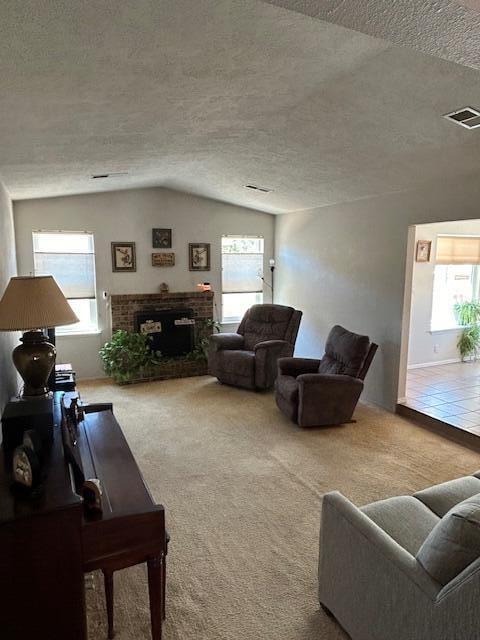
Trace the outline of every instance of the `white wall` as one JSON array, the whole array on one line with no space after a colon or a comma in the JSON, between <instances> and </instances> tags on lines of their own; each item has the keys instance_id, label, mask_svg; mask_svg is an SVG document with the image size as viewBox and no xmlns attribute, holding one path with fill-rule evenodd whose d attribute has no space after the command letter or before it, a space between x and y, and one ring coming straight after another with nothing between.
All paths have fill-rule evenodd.
<instances>
[{"instance_id":1,"label":"white wall","mask_svg":"<svg viewBox=\"0 0 480 640\"><path fill-rule=\"evenodd\" d=\"M480 181L476 174L461 181L431 183L413 191L280 216L277 220L275 240L277 255L275 302L292 304L304 312L296 354L308 356L322 356L326 336L332 324L339 323L352 330L369 335L380 347L367 379L364 398L393 410L397 398L408 225L420 223L480 217Z\"/></svg>"},{"instance_id":2,"label":"white wall","mask_svg":"<svg viewBox=\"0 0 480 640\"><path fill-rule=\"evenodd\" d=\"M219 317L221 313L221 236L228 234L262 235L265 239L265 273L268 268L268 260L273 255L274 217L268 214L159 188L144 189L34 200L18 201L14 203L15 226L19 274L27 274L33 271L32 230L85 230L93 233L95 237L97 292L101 333L94 336L74 336L57 338L59 360L72 362L80 377L96 377L104 375L97 352L111 333L109 310L101 297L102 290L113 294L158 292L160 283L167 282L171 291L191 291L196 289L196 283L210 281L216 294ZM152 248L151 236L153 227L173 229L172 251L176 253L176 266L169 268L151 267L151 253L160 250ZM113 273L111 265L111 241L136 241L137 272L133 273ZM188 242L211 242L211 272L189 272L188 267ZM269 300L269 290L265 294L265 301Z\"/></svg>"},{"instance_id":3,"label":"white wall","mask_svg":"<svg viewBox=\"0 0 480 640\"><path fill-rule=\"evenodd\" d=\"M0 297L2 296L11 276L16 275L16 266L14 232L12 205L9 195L0 182ZM18 344L18 333L6 333L0 331L0 413L10 397L18 391L18 380L11 356L13 348Z\"/></svg>"},{"instance_id":4,"label":"white wall","mask_svg":"<svg viewBox=\"0 0 480 640\"><path fill-rule=\"evenodd\" d=\"M480 220L474 220L418 225L415 229L415 245L418 240L428 240L432 241L430 261L426 263L418 262L413 262L413 271L408 365L427 364L452 360L459 360L457 341L461 330L455 329L431 332L430 328L436 248L436 239L439 234L447 234L480 235Z\"/></svg>"}]
</instances>

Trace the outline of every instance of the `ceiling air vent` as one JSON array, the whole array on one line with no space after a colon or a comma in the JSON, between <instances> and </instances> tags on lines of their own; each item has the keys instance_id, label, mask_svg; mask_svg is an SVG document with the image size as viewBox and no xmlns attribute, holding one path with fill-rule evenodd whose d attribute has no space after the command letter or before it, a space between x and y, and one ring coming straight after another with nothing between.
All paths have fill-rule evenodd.
<instances>
[{"instance_id":1,"label":"ceiling air vent","mask_svg":"<svg viewBox=\"0 0 480 640\"><path fill-rule=\"evenodd\" d=\"M109 173L95 174L91 176L91 179L103 179L119 177L121 176L128 175L128 172L113 172Z\"/></svg>"},{"instance_id":2,"label":"ceiling air vent","mask_svg":"<svg viewBox=\"0 0 480 640\"><path fill-rule=\"evenodd\" d=\"M470 107L465 107L445 115L444 117L467 129L472 129L480 127L480 111L477 110Z\"/></svg>"},{"instance_id":3,"label":"ceiling air vent","mask_svg":"<svg viewBox=\"0 0 480 640\"><path fill-rule=\"evenodd\" d=\"M252 190L261 192L265 193L269 193L273 191L274 190L265 187L261 187L256 185L251 184L247 184L246 183L245 188Z\"/></svg>"}]
</instances>

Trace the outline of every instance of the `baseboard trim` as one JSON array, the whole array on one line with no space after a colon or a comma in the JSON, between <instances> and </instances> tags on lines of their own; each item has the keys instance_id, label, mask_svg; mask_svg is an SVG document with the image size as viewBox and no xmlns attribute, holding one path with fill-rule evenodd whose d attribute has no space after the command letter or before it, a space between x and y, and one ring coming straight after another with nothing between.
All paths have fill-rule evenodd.
<instances>
[{"instance_id":1,"label":"baseboard trim","mask_svg":"<svg viewBox=\"0 0 480 640\"><path fill-rule=\"evenodd\" d=\"M436 366L439 366L449 364L458 363L462 362L461 358L452 358L454 359L449 359L438 361L428 362L416 364L408 365L407 370L421 368ZM470 361L469 359L465 361Z\"/></svg>"}]
</instances>

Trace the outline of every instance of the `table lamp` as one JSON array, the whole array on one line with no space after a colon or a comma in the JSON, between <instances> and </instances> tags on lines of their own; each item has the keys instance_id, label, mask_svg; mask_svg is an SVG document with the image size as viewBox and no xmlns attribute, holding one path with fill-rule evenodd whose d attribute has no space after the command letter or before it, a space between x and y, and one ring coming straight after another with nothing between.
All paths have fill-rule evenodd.
<instances>
[{"instance_id":1,"label":"table lamp","mask_svg":"<svg viewBox=\"0 0 480 640\"><path fill-rule=\"evenodd\" d=\"M56 350L41 329L77 323L79 321L52 275L40 276L12 277L0 301L0 331L24 331L21 342L14 350L12 356L14 364L24 382L23 399L39 398L48 396L47 381L55 363Z\"/></svg>"}]
</instances>

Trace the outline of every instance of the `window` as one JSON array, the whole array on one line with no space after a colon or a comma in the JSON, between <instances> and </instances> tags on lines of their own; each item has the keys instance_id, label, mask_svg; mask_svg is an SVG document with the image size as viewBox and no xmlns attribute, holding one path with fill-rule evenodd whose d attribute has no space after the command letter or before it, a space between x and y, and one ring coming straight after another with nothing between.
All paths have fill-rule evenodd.
<instances>
[{"instance_id":1,"label":"window","mask_svg":"<svg viewBox=\"0 0 480 640\"><path fill-rule=\"evenodd\" d=\"M454 310L455 304L478 299L480 293L479 289L480 279L480 238L463 236L437 236L436 262L434 273L431 323L431 331L457 328L458 324Z\"/></svg>"},{"instance_id":2,"label":"window","mask_svg":"<svg viewBox=\"0 0 480 640\"><path fill-rule=\"evenodd\" d=\"M456 328L458 324L454 311L454 305L461 302L470 301L478 298L478 265L436 265L434 275L433 296L431 326L431 330L438 330Z\"/></svg>"},{"instance_id":3,"label":"window","mask_svg":"<svg viewBox=\"0 0 480 640\"><path fill-rule=\"evenodd\" d=\"M263 303L263 267L264 239L260 237L237 237L227 236L222 238L222 322L227 323L239 322L248 308L254 304Z\"/></svg>"},{"instance_id":4,"label":"window","mask_svg":"<svg viewBox=\"0 0 480 640\"><path fill-rule=\"evenodd\" d=\"M94 240L93 235L81 232L33 232L34 267L35 275L53 275L80 322L75 324L56 328L57 335L65 335L79 333L90 333L98 331L97 303L96 296Z\"/></svg>"}]
</instances>

